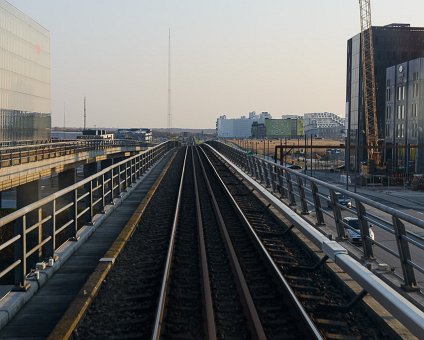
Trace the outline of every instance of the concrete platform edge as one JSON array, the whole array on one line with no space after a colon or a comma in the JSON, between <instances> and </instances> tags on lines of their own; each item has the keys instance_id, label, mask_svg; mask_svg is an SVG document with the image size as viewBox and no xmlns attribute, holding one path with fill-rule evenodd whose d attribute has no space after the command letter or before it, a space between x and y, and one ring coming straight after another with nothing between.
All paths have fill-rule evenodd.
<instances>
[{"instance_id":1,"label":"concrete platform edge","mask_svg":"<svg viewBox=\"0 0 424 340\"><path fill-rule=\"evenodd\" d=\"M62 266L94 232L112 212L126 200L132 192L150 173L160 162L164 158L162 158L149 169L126 191L121 194L121 198L114 199L114 203L105 207L105 214L97 214L93 219L93 225L85 225L78 231L79 241L67 241L54 253L59 257L52 267L48 267L44 270L40 270L40 276L38 280L33 277L29 277L30 288L24 292L10 292L0 299L0 330L5 327L8 323L19 311L40 289ZM167 153L162 157L166 157Z\"/></svg>"},{"instance_id":2,"label":"concrete platform edge","mask_svg":"<svg viewBox=\"0 0 424 340\"><path fill-rule=\"evenodd\" d=\"M48 338L49 340L62 339L69 339L73 332L85 315L97 294L105 278L113 266L113 262L99 262L95 270L89 277L84 285L76 297L62 317ZM142 201L136 209L114 242L104 256L104 258L117 258L123 249L126 243L131 237L150 201L170 167L175 155L171 158Z\"/></svg>"}]
</instances>

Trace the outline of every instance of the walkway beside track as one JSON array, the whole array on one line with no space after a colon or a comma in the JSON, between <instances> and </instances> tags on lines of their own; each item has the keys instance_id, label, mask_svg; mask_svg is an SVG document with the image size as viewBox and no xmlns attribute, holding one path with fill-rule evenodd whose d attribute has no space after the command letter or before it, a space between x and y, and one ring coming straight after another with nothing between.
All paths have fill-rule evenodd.
<instances>
[{"instance_id":1,"label":"walkway beside track","mask_svg":"<svg viewBox=\"0 0 424 340\"><path fill-rule=\"evenodd\" d=\"M82 287L99 262L121 231L160 174L170 159L173 152L169 152L163 159L159 161L119 207L109 215L88 240L84 243L40 290L18 313L0 332L0 339L17 339L21 338L42 339L47 338Z\"/></svg>"}]
</instances>

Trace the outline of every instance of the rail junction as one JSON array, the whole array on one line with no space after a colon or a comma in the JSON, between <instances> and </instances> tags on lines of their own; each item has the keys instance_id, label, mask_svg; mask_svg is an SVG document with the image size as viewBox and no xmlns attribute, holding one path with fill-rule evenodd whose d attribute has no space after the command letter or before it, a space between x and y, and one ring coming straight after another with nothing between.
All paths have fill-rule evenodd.
<instances>
[{"instance_id":1,"label":"rail junction","mask_svg":"<svg viewBox=\"0 0 424 340\"><path fill-rule=\"evenodd\" d=\"M410 257L409 247L420 247L420 239L404 225L412 224L418 229L422 222L391 210L392 224L367 212L367 206L374 203L352 193L355 203L349 210L360 217L363 238L362 249L350 250L345 239L346 227L342 222L346 209L335 200L336 189L300 173L251 156L236 148L219 142L179 147L175 142L167 142L124 159L73 185L0 219L0 228L15 225L15 234L0 245L0 254L15 248L15 255L0 273L0 278L13 277L15 288L22 290L9 292L0 302L0 338L144 338L214 339L235 338L270 339L309 338L326 339L365 338L370 339L419 337L424 334L424 315L419 306L419 289L415 274L422 268ZM378 263L373 251L377 247L382 248L400 261L399 288L374 271L372 266ZM398 252L369 237L369 222L397 235ZM328 198L320 186L328 189L332 205L331 213L320 205ZM325 213L335 219L334 231L325 218ZM37 258L36 269L32 270L35 254Z\"/></svg>"}]
</instances>

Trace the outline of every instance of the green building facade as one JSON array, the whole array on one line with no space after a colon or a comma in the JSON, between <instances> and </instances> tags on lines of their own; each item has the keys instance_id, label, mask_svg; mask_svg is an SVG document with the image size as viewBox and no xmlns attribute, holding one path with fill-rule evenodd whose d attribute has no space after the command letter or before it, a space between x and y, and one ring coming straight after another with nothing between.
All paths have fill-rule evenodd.
<instances>
[{"instance_id":1,"label":"green building facade","mask_svg":"<svg viewBox=\"0 0 424 340\"><path fill-rule=\"evenodd\" d=\"M298 118L278 119L265 119L264 123L265 127L265 136L268 138L296 138L300 137L304 135L303 122L303 117L296 117Z\"/></svg>"}]
</instances>

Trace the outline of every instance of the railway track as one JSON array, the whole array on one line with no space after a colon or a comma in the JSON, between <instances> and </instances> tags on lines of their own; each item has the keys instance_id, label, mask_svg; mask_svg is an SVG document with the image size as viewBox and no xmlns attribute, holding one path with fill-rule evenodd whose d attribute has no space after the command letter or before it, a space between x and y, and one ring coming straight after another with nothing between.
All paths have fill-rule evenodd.
<instances>
[{"instance_id":1,"label":"railway track","mask_svg":"<svg viewBox=\"0 0 424 340\"><path fill-rule=\"evenodd\" d=\"M174 164L149 205L140 225L116 262L92 306L74 334L76 338L215 339L235 338L239 339L356 338L388 338L391 334L381 330L358 302L347 311L343 309L350 297L321 265L315 266L317 260L304 249L286 226L282 225L236 176L205 148L188 147L179 152Z\"/></svg>"},{"instance_id":2,"label":"railway track","mask_svg":"<svg viewBox=\"0 0 424 340\"><path fill-rule=\"evenodd\" d=\"M384 325L376 314L365 308L359 296L351 296L335 274L329 270L324 265L326 258L318 259L311 253L291 231L269 211L267 206L254 195L251 189L247 188L238 177L225 166L209 149L204 148L219 178L215 184L232 197L233 205L237 207L245 217L252 237L258 241L256 245L265 250L267 255L273 260L274 265L278 270L325 339L354 338L379 339L398 338L395 334ZM211 173L210 178L215 178Z\"/></svg>"}]
</instances>

